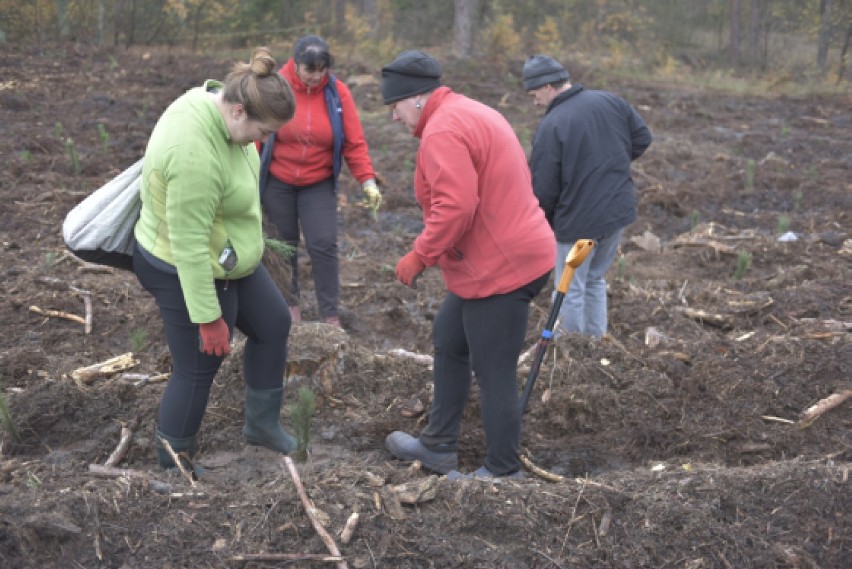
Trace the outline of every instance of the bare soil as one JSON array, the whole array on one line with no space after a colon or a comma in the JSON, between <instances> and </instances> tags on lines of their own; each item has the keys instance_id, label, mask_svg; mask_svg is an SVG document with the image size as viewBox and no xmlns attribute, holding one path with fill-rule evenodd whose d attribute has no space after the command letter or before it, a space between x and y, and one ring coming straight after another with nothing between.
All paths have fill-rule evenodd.
<instances>
[{"instance_id":1,"label":"bare soil","mask_svg":"<svg viewBox=\"0 0 852 569\"><path fill-rule=\"evenodd\" d=\"M348 175L340 195L344 334L308 321L292 330L288 404L302 384L318 393L311 455L298 465L302 484L351 568L846 568L850 562L850 402L803 426L801 412L831 394L852 389L850 246L852 100L847 92L831 97L738 96L671 85L607 78L596 69L571 69L579 83L620 93L640 109L654 132L655 143L634 168L640 203L639 220L628 229L619 259L609 275L611 337L599 341L573 336L561 338L547 353L524 424L523 446L536 465L564 478L556 483L527 472L526 479L498 484L447 481L390 459L382 440L395 428L417 432L429 410L431 374L427 365L390 353L395 348L430 355L430 324L444 291L439 274L429 270L414 291L395 283L393 268L422 225L410 184L416 141L389 119L374 82L353 85L376 167L385 176L385 204L375 220L359 205L360 195ZM132 350L139 363L129 373L168 373L169 359L155 305L130 272L96 272L67 256L59 232L64 215L83 197L139 158L158 115L175 97L209 77L223 77L232 62L166 50L105 52L63 44L38 51L0 45L0 244L2 248L0 382L19 438L0 430L0 567L277 567L282 561L238 561L240 554L326 553L279 455L245 445L241 436L243 387L238 357L230 357L217 379L202 429L199 463L207 469L196 485L155 465L153 435L163 382L139 383L118 373L87 383L72 379L71 371ZM526 143L539 118L513 77L447 62L445 83L503 111ZM464 420L460 457L463 469L473 470L483 463L483 437L476 389ZM133 433L120 466L141 475L115 478L93 476L88 465L105 463L125 426ZM93 328L89 335L78 322L37 314L31 307L83 315L83 300L70 286L92 292ZM546 292L531 309L527 344L536 343L550 306ZM396 485L433 483L413 504L398 504ZM303 309L309 321L316 315L309 269L303 283ZM343 545L338 534L352 511L361 514L351 542ZM354 66L339 69L342 79L379 73ZM74 172L65 142L71 137L82 171ZM779 230L790 228L796 240L779 241ZM327 562L302 562L288 566L334 566Z\"/></svg>"}]
</instances>

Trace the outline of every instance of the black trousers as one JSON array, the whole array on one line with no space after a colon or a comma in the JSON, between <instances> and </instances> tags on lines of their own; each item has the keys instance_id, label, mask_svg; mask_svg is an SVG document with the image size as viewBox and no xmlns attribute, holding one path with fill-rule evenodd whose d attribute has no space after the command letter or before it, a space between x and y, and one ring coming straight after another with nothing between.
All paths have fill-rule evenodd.
<instances>
[{"instance_id":1,"label":"black trousers","mask_svg":"<svg viewBox=\"0 0 852 569\"><path fill-rule=\"evenodd\" d=\"M446 296L433 323L434 363L434 395L428 424L418 437L421 443L433 451L451 451L457 449L463 410L468 399L471 382L471 359L480 389L481 413L487 446L485 465L495 475L509 474L520 469L519 454L521 420L517 376L517 362L523 348L530 302L542 290L549 278L550 272L512 292L480 299L467 300L451 293Z\"/></svg>"},{"instance_id":2,"label":"black trousers","mask_svg":"<svg viewBox=\"0 0 852 569\"><path fill-rule=\"evenodd\" d=\"M208 355L200 351L199 326L190 321L183 293L177 275L166 272L152 265L140 251L133 254L134 270L142 286L154 297L164 324L165 333L172 359L172 373L162 397L159 412L159 429L168 436L182 438L197 435L204 414L213 380L225 357ZM243 366L244 381L250 387L261 390L282 388L287 356L287 341L291 324L289 308L279 289L263 265L259 265L253 274L241 279L216 281L216 288L224 319L231 331L236 326L246 337Z\"/></svg>"},{"instance_id":3,"label":"black trousers","mask_svg":"<svg viewBox=\"0 0 852 569\"><path fill-rule=\"evenodd\" d=\"M300 187L284 183L270 175L263 197L263 205L270 219L277 228L280 239L295 247L298 245L300 229L304 236L305 247L311 259L316 298L320 318L338 316L339 288L339 268L337 234L338 223L337 210L337 200L331 178L313 185ZM292 271L292 292L297 300L300 294L298 260L295 254L290 260Z\"/></svg>"}]
</instances>

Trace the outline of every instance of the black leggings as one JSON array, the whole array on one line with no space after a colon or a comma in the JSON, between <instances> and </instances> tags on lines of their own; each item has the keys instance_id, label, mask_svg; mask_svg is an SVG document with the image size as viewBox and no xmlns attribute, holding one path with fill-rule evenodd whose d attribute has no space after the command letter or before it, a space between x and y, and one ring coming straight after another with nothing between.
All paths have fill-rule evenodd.
<instances>
[{"instance_id":1,"label":"black leggings","mask_svg":"<svg viewBox=\"0 0 852 569\"><path fill-rule=\"evenodd\" d=\"M549 277L549 273L512 292L479 299L467 300L451 293L446 296L433 322L434 364L434 393L429 422L419 436L420 442L433 451L457 450L463 411L468 398L471 382L471 360L480 389L481 413L487 446L485 466L497 476L519 471L520 416L517 376L517 363L524 343L530 302L543 288Z\"/></svg>"},{"instance_id":2,"label":"black leggings","mask_svg":"<svg viewBox=\"0 0 852 569\"><path fill-rule=\"evenodd\" d=\"M328 179L312 185L301 187L289 185L270 175L262 202L271 221L275 224L280 238L294 247L298 246L300 227L304 237L305 247L310 257L319 315L322 319L338 315L339 293L339 267L337 233L338 224L337 199L332 180ZM298 255L294 254L290 259L292 271L292 286L291 291L298 302L300 296Z\"/></svg>"},{"instance_id":3,"label":"black leggings","mask_svg":"<svg viewBox=\"0 0 852 569\"><path fill-rule=\"evenodd\" d=\"M205 411L211 386L224 357L208 355L200 351L199 326L190 321L178 276L154 267L138 249L133 256L134 271L143 287L154 297L163 321L165 333L172 359L172 373L162 397L159 412L159 429L168 436L180 438L197 435ZM282 294L264 266L260 265L252 275L231 281L217 280L215 284L224 319L231 331L236 326L247 338L244 351L243 368L244 381L250 387L260 390L282 388L287 354L287 343L291 322L289 308Z\"/></svg>"}]
</instances>

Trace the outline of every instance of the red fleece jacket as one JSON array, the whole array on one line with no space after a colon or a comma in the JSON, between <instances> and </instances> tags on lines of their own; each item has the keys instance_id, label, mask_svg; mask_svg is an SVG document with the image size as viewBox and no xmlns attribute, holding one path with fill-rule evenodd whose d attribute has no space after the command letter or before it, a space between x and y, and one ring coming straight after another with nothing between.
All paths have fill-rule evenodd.
<instances>
[{"instance_id":1,"label":"red fleece jacket","mask_svg":"<svg viewBox=\"0 0 852 569\"><path fill-rule=\"evenodd\" d=\"M438 264L448 290L465 299L481 298L513 291L550 271L554 266L556 251L555 237L532 190L531 177L524 151L510 125L499 112L483 104L453 92L448 87L440 87L430 95L414 133L421 141L417 156L414 185L416 198L423 210L425 227L415 241L414 249L427 266Z\"/></svg>"},{"instance_id":2,"label":"red fleece jacket","mask_svg":"<svg viewBox=\"0 0 852 569\"><path fill-rule=\"evenodd\" d=\"M332 177L332 131L323 92L328 80L327 74L318 87L308 88L297 75L294 62L291 58L279 72L291 85L295 95L296 111L294 118L277 131L270 173L284 183L296 186L304 186L320 182ZM336 86L341 101L345 139L343 155L351 173L359 183L375 176L363 131L350 90L342 81L338 80Z\"/></svg>"}]
</instances>

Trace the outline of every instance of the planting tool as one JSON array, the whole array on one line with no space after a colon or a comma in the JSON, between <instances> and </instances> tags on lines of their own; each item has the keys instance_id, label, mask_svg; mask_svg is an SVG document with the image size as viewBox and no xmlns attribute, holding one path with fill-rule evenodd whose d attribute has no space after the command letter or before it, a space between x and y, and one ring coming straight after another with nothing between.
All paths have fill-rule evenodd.
<instances>
[{"instance_id":1,"label":"planting tool","mask_svg":"<svg viewBox=\"0 0 852 569\"><path fill-rule=\"evenodd\" d=\"M557 290L545 327L537 344L535 354L528 378L522 394L520 406L521 414L524 413L546 351L553 337L553 330L565 296L568 290L576 268L582 264L594 246L594 241L589 239L581 239L576 241L572 248L566 257L564 269L556 290Z\"/></svg>"}]
</instances>

